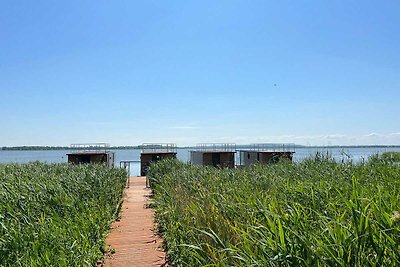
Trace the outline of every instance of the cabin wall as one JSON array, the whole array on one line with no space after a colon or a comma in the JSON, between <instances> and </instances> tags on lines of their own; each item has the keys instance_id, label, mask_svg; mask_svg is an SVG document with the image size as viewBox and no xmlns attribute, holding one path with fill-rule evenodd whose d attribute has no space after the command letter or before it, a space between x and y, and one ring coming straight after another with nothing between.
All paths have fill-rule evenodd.
<instances>
[{"instance_id":1,"label":"cabin wall","mask_svg":"<svg viewBox=\"0 0 400 267\"><path fill-rule=\"evenodd\" d=\"M83 158L78 156L80 155L68 155L68 163L75 164L79 164L85 162L81 159ZM91 157L88 157L88 161L90 158Z\"/></svg>"},{"instance_id":2,"label":"cabin wall","mask_svg":"<svg viewBox=\"0 0 400 267\"><path fill-rule=\"evenodd\" d=\"M95 164L104 163L111 167L115 166L114 165L114 153L100 153L96 154L86 153L82 153L80 154L68 154L68 162L74 164Z\"/></svg>"},{"instance_id":3,"label":"cabin wall","mask_svg":"<svg viewBox=\"0 0 400 267\"><path fill-rule=\"evenodd\" d=\"M255 151L241 151L240 154L240 160L242 165L244 166L248 166L256 163L267 164L277 162L281 159L287 159L291 161L293 160L293 156L294 152L283 152L275 151L277 152Z\"/></svg>"},{"instance_id":4,"label":"cabin wall","mask_svg":"<svg viewBox=\"0 0 400 267\"><path fill-rule=\"evenodd\" d=\"M203 152L195 151L190 151L190 160L191 164L196 165L203 165Z\"/></svg>"},{"instance_id":5,"label":"cabin wall","mask_svg":"<svg viewBox=\"0 0 400 267\"><path fill-rule=\"evenodd\" d=\"M141 176L146 176L148 171L148 169L151 163L154 162L165 159L172 159L176 158L176 153L142 153L140 157L141 161Z\"/></svg>"},{"instance_id":6,"label":"cabin wall","mask_svg":"<svg viewBox=\"0 0 400 267\"><path fill-rule=\"evenodd\" d=\"M234 168L235 164L235 156L234 158L235 153L233 152L231 153L222 153L221 156L221 166L224 167Z\"/></svg>"},{"instance_id":7,"label":"cabin wall","mask_svg":"<svg viewBox=\"0 0 400 267\"><path fill-rule=\"evenodd\" d=\"M107 163L108 161L108 159L107 154L92 154L94 155L90 155L90 163Z\"/></svg>"},{"instance_id":8,"label":"cabin wall","mask_svg":"<svg viewBox=\"0 0 400 267\"><path fill-rule=\"evenodd\" d=\"M115 154L113 151L112 153L108 153L108 163L110 167L114 167L115 165Z\"/></svg>"},{"instance_id":9,"label":"cabin wall","mask_svg":"<svg viewBox=\"0 0 400 267\"><path fill-rule=\"evenodd\" d=\"M293 153L291 152L260 152L260 162L265 163L273 163L278 161L281 159L287 159L291 161L292 161L293 155Z\"/></svg>"},{"instance_id":10,"label":"cabin wall","mask_svg":"<svg viewBox=\"0 0 400 267\"><path fill-rule=\"evenodd\" d=\"M205 166L214 166L212 161L212 157L213 153L203 153L202 156L202 165Z\"/></svg>"},{"instance_id":11,"label":"cabin wall","mask_svg":"<svg viewBox=\"0 0 400 267\"><path fill-rule=\"evenodd\" d=\"M233 168L235 164L234 159L234 152L213 152L207 153L206 151L203 155L203 165L205 166L224 167L228 167ZM217 156L219 158L216 160Z\"/></svg>"},{"instance_id":12,"label":"cabin wall","mask_svg":"<svg viewBox=\"0 0 400 267\"><path fill-rule=\"evenodd\" d=\"M258 156L258 152L254 151L243 151L240 156L242 157L241 160L242 164L246 166L248 166L252 164L258 163L259 161Z\"/></svg>"},{"instance_id":13,"label":"cabin wall","mask_svg":"<svg viewBox=\"0 0 400 267\"><path fill-rule=\"evenodd\" d=\"M164 153L159 155L161 155L161 160L168 159L176 159L176 153Z\"/></svg>"}]
</instances>

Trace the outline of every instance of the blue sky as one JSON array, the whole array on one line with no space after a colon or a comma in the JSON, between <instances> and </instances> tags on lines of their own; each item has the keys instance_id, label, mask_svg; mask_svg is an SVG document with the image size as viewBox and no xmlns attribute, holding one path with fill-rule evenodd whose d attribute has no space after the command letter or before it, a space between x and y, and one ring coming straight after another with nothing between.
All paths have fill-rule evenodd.
<instances>
[{"instance_id":1,"label":"blue sky","mask_svg":"<svg viewBox=\"0 0 400 267\"><path fill-rule=\"evenodd\" d=\"M199 142L235 142L240 144L256 142L292 142L311 145L400 144L399 104L400 94L400 1L102 1L80 1L0 1L0 146L23 145L65 145L82 142L108 142L114 145L135 145L145 142L175 142L181 145L195 144Z\"/></svg>"}]
</instances>

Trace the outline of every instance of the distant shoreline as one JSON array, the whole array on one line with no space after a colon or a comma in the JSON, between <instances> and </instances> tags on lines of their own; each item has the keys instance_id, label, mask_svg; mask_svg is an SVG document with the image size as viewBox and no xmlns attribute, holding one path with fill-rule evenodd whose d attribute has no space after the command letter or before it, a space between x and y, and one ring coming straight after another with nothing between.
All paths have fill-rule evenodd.
<instances>
[{"instance_id":1,"label":"distant shoreline","mask_svg":"<svg viewBox=\"0 0 400 267\"><path fill-rule=\"evenodd\" d=\"M0 148L0 150L5 151L37 151L58 150L72 150L72 148L67 146L13 146L9 147L5 146ZM296 145L296 148L339 148L345 149L346 148L369 148L373 147L382 148L400 148L400 145L345 145L341 146L337 145L332 146L314 146ZM122 150L137 149L141 149L141 146L112 146L107 149L114 150ZM179 149L194 149L196 146L183 146L181 147L176 147ZM236 148L247 148L251 145L236 145Z\"/></svg>"}]
</instances>

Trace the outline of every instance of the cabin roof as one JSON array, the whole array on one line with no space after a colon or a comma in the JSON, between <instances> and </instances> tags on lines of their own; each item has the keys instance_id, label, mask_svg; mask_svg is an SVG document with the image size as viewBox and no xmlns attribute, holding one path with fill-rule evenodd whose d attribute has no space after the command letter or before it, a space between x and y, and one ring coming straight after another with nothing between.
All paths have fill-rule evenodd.
<instances>
[{"instance_id":1,"label":"cabin roof","mask_svg":"<svg viewBox=\"0 0 400 267\"><path fill-rule=\"evenodd\" d=\"M147 152L141 152L141 154L177 154L177 152L173 152L169 151L170 152L166 151L149 151Z\"/></svg>"},{"instance_id":2,"label":"cabin roof","mask_svg":"<svg viewBox=\"0 0 400 267\"><path fill-rule=\"evenodd\" d=\"M199 151L195 150L191 150L190 152L199 153L204 153L202 154L207 153L236 153L236 151L232 151L218 150L203 150Z\"/></svg>"},{"instance_id":3,"label":"cabin roof","mask_svg":"<svg viewBox=\"0 0 400 267\"><path fill-rule=\"evenodd\" d=\"M112 152L70 152L72 153L67 153L67 155L106 155L114 153Z\"/></svg>"},{"instance_id":4,"label":"cabin roof","mask_svg":"<svg viewBox=\"0 0 400 267\"><path fill-rule=\"evenodd\" d=\"M295 153L295 151L266 151L260 150L262 151L248 149L245 149L241 150L237 150L237 152L242 152L257 153L261 153L265 154L272 153Z\"/></svg>"}]
</instances>

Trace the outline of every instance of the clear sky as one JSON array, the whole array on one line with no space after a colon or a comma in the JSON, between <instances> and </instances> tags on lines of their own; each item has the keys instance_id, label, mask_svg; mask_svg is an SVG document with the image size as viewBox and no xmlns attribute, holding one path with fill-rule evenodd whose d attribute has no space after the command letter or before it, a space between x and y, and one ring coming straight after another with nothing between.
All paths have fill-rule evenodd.
<instances>
[{"instance_id":1,"label":"clear sky","mask_svg":"<svg viewBox=\"0 0 400 267\"><path fill-rule=\"evenodd\" d=\"M135 145L145 142L175 142L179 145L188 145L200 142L234 142L241 144L256 142L292 142L308 145L400 144L400 1L264 1L116 1L71 1L0 1L0 146L27 145L66 145L83 142L108 142L114 145Z\"/></svg>"}]
</instances>

